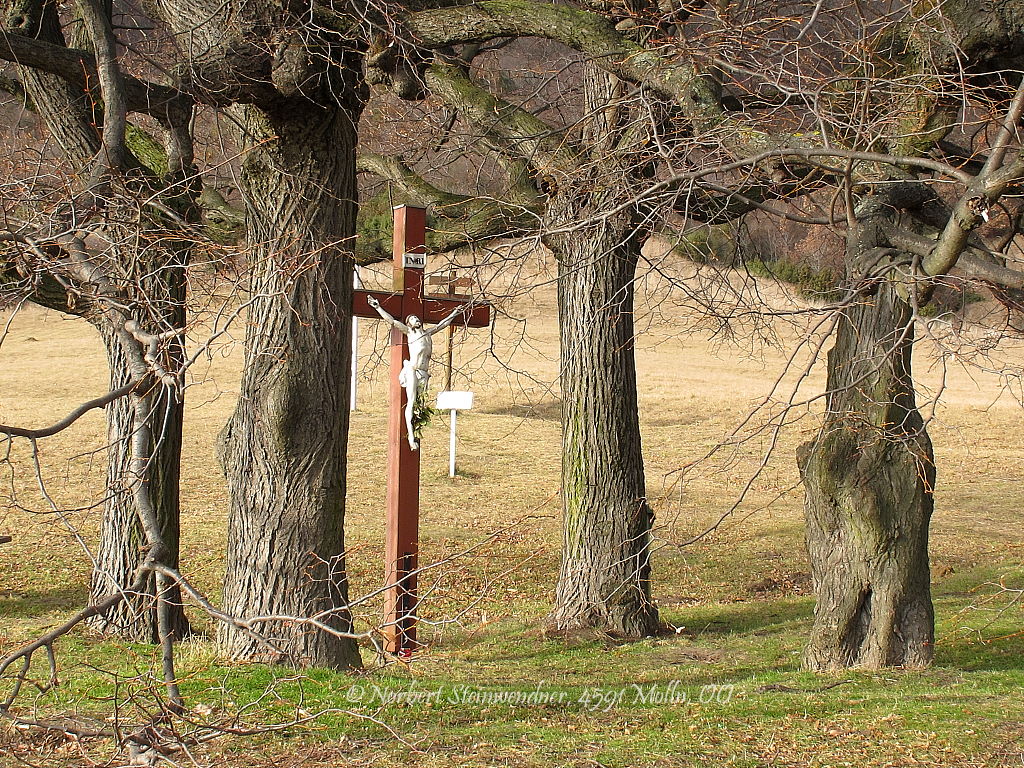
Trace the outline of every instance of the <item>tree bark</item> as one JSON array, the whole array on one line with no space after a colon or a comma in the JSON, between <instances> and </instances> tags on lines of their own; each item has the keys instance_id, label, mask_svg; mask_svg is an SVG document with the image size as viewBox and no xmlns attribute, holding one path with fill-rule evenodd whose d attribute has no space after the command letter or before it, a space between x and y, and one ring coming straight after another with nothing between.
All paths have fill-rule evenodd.
<instances>
[{"instance_id":1,"label":"tree bark","mask_svg":"<svg viewBox=\"0 0 1024 768\"><path fill-rule=\"evenodd\" d=\"M91 94L86 90L75 88L60 76L28 67L19 67L20 75L33 108L44 122L65 156L78 170L97 152L101 144L102 110L97 110ZM5 28L15 33L61 46L66 45L57 10L57 4L40 0L3 0Z\"/></svg>"},{"instance_id":2,"label":"tree bark","mask_svg":"<svg viewBox=\"0 0 1024 768\"><path fill-rule=\"evenodd\" d=\"M220 640L234 658L275 660L314 666L347 667L361 664L355 640L333 634L351 631L343 536L348 419L352 273L356 212L355 157L357 110L323 107L296 98L290 109L271 112L247 106L242 113L250 146L242 177L247 198L253 299L248 318L245 364L238 407L221 436L221 457L231 496L224 601L226 611L245 619L271 614L316 618L334 633L291 622L268 622L258 628L274 649L251 634L228 625L221 626Z\"/></svg>"},{"instance_id":3,"label":"tree bark","mask_svg":"<svg viewBox=\"0 0 1024 768\"><path fill-rule=\"evenodd\" d=\"M91 581L90 604L98 603L132 584L138 568L145 558L146 538L129 483L131 477L132 439L137 427L133 405L129 398L121 398L107 406L108 452L106 497L99 545ZM179 485L182 433L183 403L164 387L145 395L145 404L154 437L148 450L153 462L148 475L149 486L166 552L160 563L176 570L179 566L180 517ZM155 576L150 574L143 591L132 594L109 610L89 619L88 623L100 632L134 642L159 643ZM128 361L115 334L104 325L99 329L107 352L111 390L127 385L131 379ZM188 636L191 630L183 609L179 587L175 584L165 592L170 627L176 640ZM180 364L183 353L180 343L175 343L172 358ZM183 323L183 304L168 321Z\"/></svg>"},{"instance_id":4,"label":"tree bark","mask_svg":"<svg viewBox=\"0 0 1024 768\"><path fill-rule=\"evenodd\" d=\"M647 502L639 426L634 353L633 282L640 244L638 235L622 217L614 217L566 234L544 238L559 260L558 304L559 308L563 410L562 466L563 554L551 622L557 629L596 628L618 635L632 637L652 634L658 629L658 613L650 597L650 532L654 516Z\"/></svg>"},{"instance_id":5,"label":"tree bark","mask_svg":"<svg viewBox=\"0 0 1024 768\"><path fill-rule=\"evenodd\" d=\"M128 480L131 476L131 443L136 427L132 404L124 397L107 406L108 457L106 494L100 538L90 589L90 601L95 604L133 583L137 568L144 559L145 538ZM78 171L94 157L101 147L102 111L95 103L95 96L71 86L59 76L25 67L20 71L33 106L73 167ZM146 394L154 422L153 432L158 438L148 451L155 461L148 479L167 551L163 565L178 568L179 516L179 477L183 405L165 391ZM110 266L122 275L129 291L137 279L143 288L131 297L144 309L138 318L147 328L153 320L160 331L185 327L185 267L180 255L188 248L186 243L176 250L146 249L150 255L145 266L127 261L142 258L137 253L126 257L125 263ZM145 590L116 605L111 611L91 618L88 622L98 630L133 642L158 642L154 577L149 577ZM61 47L67 45L55 4L38 0L9 0L4 4L5 20L11 30ZM92 313L93 320L103 340L107 354L111 389L123 387L132 379L128 361L112 326L101 313ZM180 604L180 590L175 586L168 591L170 627L178 639L188 634L189 626ZM172 343L168 369L176 371L183 359L182 338ZM122 242L134 242L133 232L126 231Z\"/></svg>"},{"instance_id":6,"label":"tree bark","mask_svg":"<svg viewBox=\"0 0 1024 768\"><path fill-rule=\"evenodd\" d=\"M816 439L800 447L798 459L806 494L806 539L817 601L811 637L802 660L808 669L877 668L892 666L921 667L929 664L933 656L934 624L928 560L928 529L933 506L935 471L932 446L916 404L911 371L911 356L914 339L913 313L893 281L883 276L841 316L836 342L828 357L828 397L824 424ZM849 235L848 262L861 261L870 243L870 224Z\"/></svg>"},{"instance_id":7,"label":"tree bark","mask_svg":"<svg viewBox=\"0 0 1024 768\"><path fill-rule=\"evenodd\" d=\"M650 635L658 630L658 614L650 596L650 534L654 516L647 502L638 411L634 349L633 283L642 243L637 210L630 208L608 215L620 200L619 174L637 174L637 164L630 149L622 150L622 128L630 118L619 102L618 81L590 65L584 70L584 92L588 120L580 143L589 153L550 190L544 241L558 259L558 292L563 410L562 466L563 556L550 623L557 629L596 628L618 635L632 637Z\"/></svg>"}]
</instances>

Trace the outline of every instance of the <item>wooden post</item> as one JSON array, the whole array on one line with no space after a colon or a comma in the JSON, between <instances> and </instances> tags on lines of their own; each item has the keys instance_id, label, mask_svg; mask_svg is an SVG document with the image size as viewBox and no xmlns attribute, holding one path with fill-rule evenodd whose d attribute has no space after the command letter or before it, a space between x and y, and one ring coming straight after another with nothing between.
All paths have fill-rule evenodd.
<instances>
[{"instance_id":1,"label":"wooden post","mask_svg":"<svg viewBox=\"0 0 1024 768\"><path fill-rule=\"evenodd\" d=\"M458 289L471 288L473 284L473 280L469 278L458 278L457 273L454 269L443 275L432 277L429 281L431 285L444 285L445 296L464 299L469 298L469 294L463 293ZM451 391L453 378L453 357L455 324L448 328L447 334L445 391Z\"/></svg>"},{"instance_id":2,"label":"wooden post","mask_svg":"<svg viewBox=\"0 0 1024 768\"><path fill-rule=\"evenodd\" d=\"M385 569L386 575L384 636L386 651L402 657L409 657L417 645L416 631L417 591L420 451L412 451L404 435L406 394L398 379L408 352L405 334L393 327L390 333L390 354ZM490 307L442 297L425 296L423 290L425 259L425 209L412 206L397 206L394 211L394 249L393 292L354 290L352 316L381 319L367 301L372 295L389 314L403 321L414 313L426 323L438 323L461 305L466 312L454 322L469 327L486 327L490 321Z\"/></svg>"},{"instance_id":3,"label":"wooden post","mask_svg":"<svg viewBox=\"0 0 1024 768\"><path fill-rule=\"evenodd\" d=\"M390 333L391 375L389 385L388 449L388 478L385 565L388 589L386 594L385 637L389 652L407 656L416 646L415 611L419 544L418 537L420 451L412 451L404 438L406 394L394 372L401 371L404 359L409 358L405 335L395 328ZM423 318L422 294L423 268L409 267L407 254L422 255L425 263L425 209L406 206L395 208L393 249L394 257L393 290L402 295L401 320L413 314Z\"/></svg>"}]
</instances>

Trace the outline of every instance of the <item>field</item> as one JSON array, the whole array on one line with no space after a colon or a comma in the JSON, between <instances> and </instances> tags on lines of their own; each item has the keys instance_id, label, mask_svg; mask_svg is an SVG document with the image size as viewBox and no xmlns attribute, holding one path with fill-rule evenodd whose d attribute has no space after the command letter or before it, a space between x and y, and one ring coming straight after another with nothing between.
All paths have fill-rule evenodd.
<instances>
[{"instance_id":1,"label":"field","mask_svg":"<svg viewBox=\"0 0 1024 768\"><path fill-rule=\"evenodd\" d=\"M173 757L178 765L314 766L357 765L660 766L1019 765L1024 758L1024 591L1019 513L1024 457L1014 367L1024 365L1024 347L1004 343L971 362L938 354L949 325L939 319L926 328L916 359L939 472L932 540L933 587L938 615L937 663L927 671L848 672L832 678L799 672L799 655L813 607L802 539L802 499L794 459L795 447L813 433L819 402L781 409L809 353L799 351L775 399L759 409L813 315L735 321L731 336L712 324L695 325L689 301L654 276L640 282L637 343L640 404L649 492L658 520L654 594L669 630L663 636L629 644L598 635L549 637L542 630L559 564L559 413L556 309L549 264L525 264L515 296L494 277L493 290L507 293L493 331L456 332L454 387L474 389L477 407L459 418L459 476L449 480L447 416L438 414L423 443L422 562L437 562L425 584L422 633L429 645L412 664L382 664L367 647L359 674L226 664L208 638L189 641L181 650L180 671L194 719L247 727L301 721L260 735L224 737ZM104 480L102 415L94 411L66 432L39 443L44 497L23 440L0 466L0 533L15 537L0 549L0 652L10 650L73 612L86 599L90 547L98 537L98 500ZM11 319L0 348L0 423L41 427L106 390L103 351L96 334L83 322L26 306ZM237 397L243 327L238 323L195 370L189 390L183 487L183 571L215 599L221 581L227 502L213 444ZM352 415L346 527L352 595L370 594L382 581L386 374L379 323L363 323L358 408ZM82 629L57 646L62 686L22 706L85 721L111 718L113 697L146 696L159 662L151 648L108 643ZM104 740L75 742L0 725L0 765L123 765ZM802 382L797 401L822 392L824 379L820 364ZM777 306L791 309L799 304L766 280L758 289ZM362 626L374 622L380 607L371 599L361 607ZM442 354L435 352L433 389L443 383ZM962 333L992 344L985 332L967 323ZM769 417L785 418L783 430L764 428Z\"/></svg>"}]
</instances>

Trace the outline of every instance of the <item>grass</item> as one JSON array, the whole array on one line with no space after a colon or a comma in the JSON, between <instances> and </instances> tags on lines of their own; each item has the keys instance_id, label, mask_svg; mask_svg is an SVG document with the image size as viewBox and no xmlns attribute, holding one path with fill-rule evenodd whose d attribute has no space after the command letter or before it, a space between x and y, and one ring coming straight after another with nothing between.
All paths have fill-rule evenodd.
<instances>
[{"instance_id":1,"label":"grass","mask_svg":"<svg viewBox=\"0 0 1024 768\"><path fill-rule=\"evenodd\" d=\"M680 545L730 510L768 444L752 426L705 463L691 464L720 442L764 396L802 329L779 322L769 329L782 346L724 343L694 330L686 308L649 282L642 293L638 370L649 492L658 520L653 591L672 632L636 643L617 643L599 635L545 636L542 627L559 564L557 336L553 291L545 284L505 305L492 338L480 331L458 337L456 387L476 390L478 408L459 417L459 478L447 478L447 421L441 413L425 432L422 476L424 563L471 548L478 549L440 568L423 605L427 648L412 665L381 665L366 648L362 673L226 664L209 640L190 641L180 648L179 670L193 719L236 726L303 721L262 736L220 739L197 748L194 759L203 766L436 765L586 766L793 765L1019 765L1023 747L1024 617L1016 601L1024 584L1017 509L1024 448L1015 440L1021 413L998 377L975 369L938 366L937 345L925 336L916 363L924 395L945 388L931 424L940 474L931 552L939 631L935 666L929 670L813 676L799 671L799 656L812 616L793 451L814 429L814 409L781 432L776 452L738 507L712 534L689 546ZM72 530L93 546L99 533L95 503L104 479L102 415L90 414L71 430L41 444L45 483L65 516L47 510L22 445L0 469L9 500L0 509L0 533L14 533L15 542L0 547L0 651L9 650L81 606L90 569ZM30 308L17 317L0 353L0 422L33 425L48 423L106 387L102 351L87 325ZM183 569L214 597L221 579L227 502L212 444L236 397L240 350L226 345L196 373L189 397L183 495ZM353 595L369 592L382 580L385 372L379 367L383 338L375 323L363 324L360 409L353 414L346 527ZM24 700L21 709L106 721L116 698L129 720L136 702L153 702L158 660L150 647L103 641L83 629L57 645L61 685L49 694ZM111 759L115 748L104 741L64 742L43 733L0 729L0 764L79 765ZM822 372L815 368L804 391L821 392ZM1019 365L1020 350L1011 346L993 351ZM374 623L380 606L370 603L360 621Z\"/></svg>"},{"instance_id":2,"label":"grass","mask_svg":"<svg viewBox=\"0 0 1024 768\"><path fill-rule=\"evenodd\" d=\"M538 611L527 620L507 618L432 646L413 667L391 666L354 674L315 670L299 675L287 668L221 664L206 643L192 643L181 652L184 689L196 718L215 722L243 711L242 723L286 722L309 713L326 712L311 723L254 740L221 742L203 755L215 764L241 763L260 753L255 764L320 764L297 756L317 755L349 764L401 765L408 760L413 746L415 764L508 765L698 765L710 760L728 765L979 765L1019 756L1024 706L1019 695L1024 676L1019 660L1024 644L1019 637L990 642L956 634L960 612L973 604L968 595L939 593L940 633L951 637L938 646L936 665L927 671L847 672L837 676L817 676L799 671L797 661L812 606L808 598L709 604L667 613L666 618L685 629L679 633L632 643L618 643L599 636L544 638L537 629ZM54 705L79 713L105 712L109 696L145 695L157 663L150 648L102 643L78 636L62 652L65 657L87 657L103 674L83 668L69 670ZM1020 629L1020 614L1007 615L986 630L993 635ZM975 582L988 576L980 573L962 576ZM540 604L527 604L525 612L544 610Z\"/></svg>"}]
</instances>

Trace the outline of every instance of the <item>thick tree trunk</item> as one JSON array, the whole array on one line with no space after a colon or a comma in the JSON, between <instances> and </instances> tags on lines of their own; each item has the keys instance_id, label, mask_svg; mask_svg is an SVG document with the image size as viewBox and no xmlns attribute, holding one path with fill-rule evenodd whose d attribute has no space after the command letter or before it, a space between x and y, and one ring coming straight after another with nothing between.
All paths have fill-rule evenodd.
<instances>
[{"instance_id":1,"label":"thick tree trunk","mask_svg":"<svg viewBox=\"0 0 1024 768\"><path fill-rule=\"evenodd\" d=\"M563 556L550 623L557 629L596 628L617 635L636 637L655 633L659 625L657 610L650 597L650 536L654 516L647 502L638 412L634 350L634 277L642 243L635 209L628 205L614 215L606 212L621 205L625 191L616 181L638 173L632 146L622 139L631 114L621 101L620 83L591 64L584 68L584 92L588 118L582 131L580 162L555 183L547 208L544 243L554 252L559 264L558 292L563 410L562 470Z\"/></svg>"},{"instance_id":2,"label":"thick tree trunk","mask_svg":"<svg viewBox=\"0 0 1024 768\"><path fill-rule=\"evenodd\" d=\"M912 312L891 281L882 278L871 294L862 296L841 318L836 342L828 357L828 397L825 423L816 439L801 447L798 458L806 493L806 535L817 602L811 638L804 656L805 666L816 671L849 667L926 666L933 654L934 618L929 587L928 528L932 511L935 474L932 447L915 401L910 365L914 336Z\"/></svg>"},{"instance_id":3,"label":"thick tree trunk","mask_svg":"<svg viewBox=\"0 0 1024 768\"><path fill-rule=\"evenodd\" d=\"M19 70L20 77L34 108L65 155L78 169L97 152L101 144L100 134L102 115L96 108L91 94L72 87L61 77L25 67ZM3 0L4 26L14 32L62 46L66 43L58 14L58 4L41 0Z\"/></svg>"},{"instance_id":4,"label":"thick tree trunk","mask_svg":"<svg viewBox=\"0 0 1024 768\"><path fill-rule=\"evenodd\" d=\"M132 584L138 567L144 559L146 540L131 489L131 443L136 427L133 405L128 398L121 398L107 407L108 446L107 491L99 545L91 582L90 603L96 603ZM154 439L149 451L153 461L148 480L162 535L167 552L162 564L178 569L179 562L180 516L179 487L183 405L163 387L146 397ZM144 591L130 595L107 612L89 619L90 625L101 632L134 642L158 642L155 577L151 574ZM107 352L111 389L121 388L131 381L127 359L115 334L101 326L101 332ZM180 601L180 589L175 585L166 593L171 627L177 640L187 636L191 631ZM184 309L180 306L167 321L183 325ZM182 347L177 344L173 356L178 363L182 358Z\"/></svg>"},{"instance_id":5,"label":"thick tree trunk","mask_svg":"<svg viewBox=\"0 0 1024 768\"><path fill-rule=\"evenodd\" d=\"M653 515L647 502L639 426L634 355L633 282L640 246L639 238L623 215L599 221L575 231L545 238L559 261L559 303L563 413L562 485L563 517L563 555L551 623L558 629L593 627L622 636L645 636L658 629L658 613L650 598L650 537Z\"/></svg>"},{"instance_id":6,"label":"thick tree trunk","mask_svg":"<svg viewBox=\"0 0 1024 768\"><path fill-rule=\"evenodd\" d=\"M221 438L221 457L231 496L224 602L226 611L244 619L273 614L315 619L337 633L351 631L343 537L349 384L352 264L357 206L354 157L358 114L338 108L322 108L297 98L291 108L269 113L245 107L244 118L250 144L242 180L247 197L253 296L248 318L246 357L239 403ZM306 624L267 621L258 628L272 648L252 634L223 624L219 638L234 658L282 660L305 665L336 667L359 666L360 658L355 641Z\"/></svg>"},{"instance_id":7,"label":"thick tree trunk","mask_svg":"<svg viewBox=\"0 0 1024 768\"><path fill-rule=\"evenodd\" d=\"M136 569L142 563L145 539L130 487L131 440L135 431L134 413L128 398L119 399L107 407L108 457L107 482L100 542L91 581L90 602L98 602L133 583ZM21 74L32 104L74 168L83 166L100 149L102 124L93 96L71 87L59 77L25 68ZM168 553L165 564L178 568L179 517L178 481L180 464L182 404L163 391L150 396L156 444L149 447L155 463L148 480ZM126 261L109 267L126 277L125 286L141 283L145 288L135 297L151 316L138 318L147 329L155 321L158 331L184 327L185 268L178 254L187 251L187 243L158 265L151 257L144 266ZM105 614L88 620L95 629L130 641L157 642L155 579L151 577L143 593L132 595ZM66 44L55 4L33 0L8 0L4 5L6 24L16 31L58 45ZM121 388L131 380L128 361L114 332L102 315L94 319L106 348L112 389ZM176 586L168 593L170 625L177 638L186 636L190 629L180 604L180 591ZM181 339L171 348L170 371L183 361ZM137 239L129 230L120 241L130 243Z\"/></svg>"}]
</instances>

